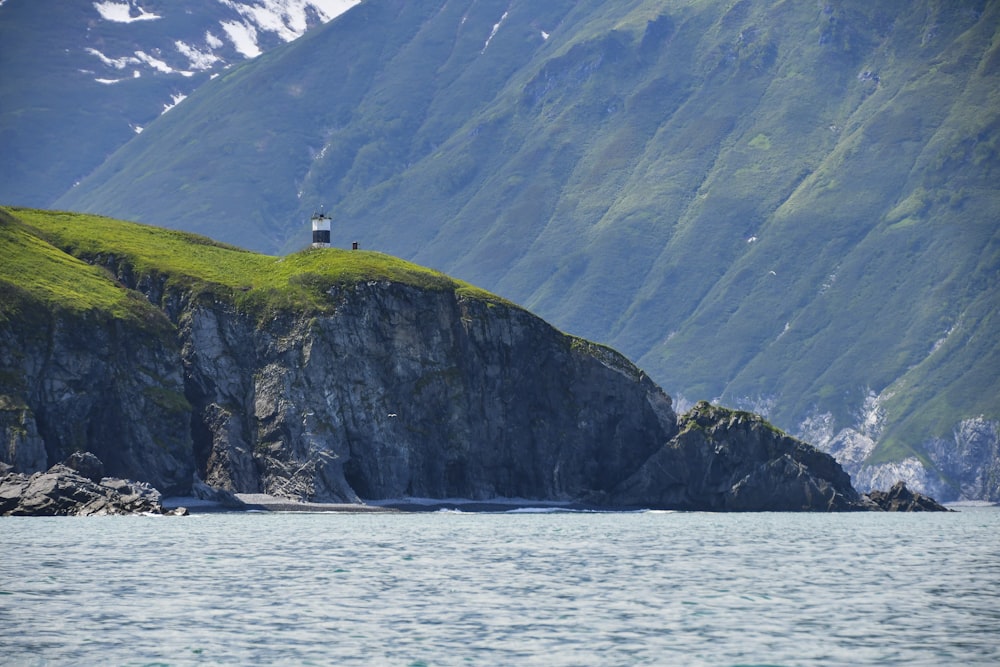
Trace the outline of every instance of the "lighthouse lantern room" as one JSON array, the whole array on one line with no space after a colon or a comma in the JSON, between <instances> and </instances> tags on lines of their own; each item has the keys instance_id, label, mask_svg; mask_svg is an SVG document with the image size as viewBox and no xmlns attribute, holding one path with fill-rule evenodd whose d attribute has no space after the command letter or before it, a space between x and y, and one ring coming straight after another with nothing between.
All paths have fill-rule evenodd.
<instances>
[{"instance_id":1,"label":"lighthouse lantern room","mask_svg":"<svg viewBox=\"0 0 1000 667\"><path fill-rule=\"evenodd\" d=\"M327 216L322 212L313 213L311 220L312 224L312 248L326 248L330 247L330 242L331 218Z\"/></svg>"}]
</instances>

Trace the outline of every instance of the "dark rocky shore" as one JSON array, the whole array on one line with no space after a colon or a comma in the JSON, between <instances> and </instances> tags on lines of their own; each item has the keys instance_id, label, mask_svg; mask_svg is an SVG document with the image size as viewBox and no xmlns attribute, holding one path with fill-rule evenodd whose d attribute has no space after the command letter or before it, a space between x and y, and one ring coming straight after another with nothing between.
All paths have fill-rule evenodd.
<instances>
[{"instance_id":1,"label":"dark rocky shore","mask_svg":"<svg viewBox=\"0 0 1000 667\"><path fill-rule=\"evenodd\" d=\"M177 505L166 506L160 492L146 483L104 476L104 464L91 453L75 453L64 461L43 472L28 475L6 471L0 479L0 516L86 516L148 514L182 516L190 513L186 507ZM376 504L303 502L261 494L235 494L195 481L192 512L245 511L290 512L413 512L455 509L467 512L501 512L527 508L561 510L615 511L623 508L575 503L542 502L519 499L499 499L490 501L448 500L400 500ZM927 496L910 491L900 481L887 492L878 491L863 495L857 509L894 512L951 511Z\"/></svg>"},{"instance_id":2,"label":"dark rocky shore","mask_svg":"<svg viewBox=\"0 0 1000 667\"><path fill-rule=\"evenodd\" d=\"M104 476L104 464L91 453L74 453L64 461L43 472L29 474L6 472L0 479L0 516L77 516L151 514L185 515L187 511L183 508L165 510L161 505L161 493L147 483Z\"/></svg>"}]
</instances>

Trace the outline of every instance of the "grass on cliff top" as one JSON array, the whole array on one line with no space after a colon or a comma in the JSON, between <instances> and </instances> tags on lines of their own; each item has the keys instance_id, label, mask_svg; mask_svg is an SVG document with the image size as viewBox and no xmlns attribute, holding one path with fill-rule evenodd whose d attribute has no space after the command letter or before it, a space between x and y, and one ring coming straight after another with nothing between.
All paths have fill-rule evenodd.
<instances>
[{"instance_id":1,"label":"grass on cliff top","mask_svg":"<svg viewBox=\"0 0 1000 667\"><path fill-rule=\"evenodd\" d=\"M33 321L44 316L44 311L62 310L77 313L101 312L118 319L148 319L155 316L156 311L150 304L133 293L118 286L105 271L61 251L37 236L0 207L0 322L12 316Z\"/></svg>"},{"instance_id":2,"label":"grass on cliff top","mask_svg":"<svg viewBox=\"0 0 1000 667\"><path fill-rule=\"evenodd\" d=\"M78 309L94 308L111 309L121 315L114 294L127 292L118 288L107 273L88 264L105 264L112 257L130 266L136 278L149 275L165 276L168 285L223 299L230 298L241 309L262 314L291 310L324 310L331 306L324 292L334 285L347 286L368 281L389 281L435 291L454 291L464 296L494 301L501 300L489 293L435 271L381 253L332 249L308 250L282 257L263 255L214 241L202 236L93 215L9 207L0 209L11 217L3 223L0 239L0 277L16 287L27 289L47 303Z\"/></svg>"}]
</instances>

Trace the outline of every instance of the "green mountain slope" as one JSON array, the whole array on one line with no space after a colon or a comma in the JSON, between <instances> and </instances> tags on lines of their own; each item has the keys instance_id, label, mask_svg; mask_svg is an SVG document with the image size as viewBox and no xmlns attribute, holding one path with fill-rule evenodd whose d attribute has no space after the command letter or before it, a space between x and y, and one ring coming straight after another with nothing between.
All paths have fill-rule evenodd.
<instances>
[{"instance_id":1,"label":"green mountain slope","mask_svg":"<svg viewBox=\"0 0 1000 667\"><path fill-rule=\"evenodd\" d=\"M954 494L982 494L931 453L970 420L1000 418L995 327L1000 231L1000 3L983 1L772 3L741 1L522 2L505 0L426 3L369 0L330 24L205 86L127 145L58 205L188 229L268 252L296 249L308 242L307 216L322 204L335 220L335 238L410 258L497 291L564 328L623 349L674 395L690 401L709 398L763 412L782 427L832 447L863 439L860 460L896 462L912 458L925 468L924 485L946 483ZM996 436L978 449L997 450Z\"/></svg>"}]
</instances>

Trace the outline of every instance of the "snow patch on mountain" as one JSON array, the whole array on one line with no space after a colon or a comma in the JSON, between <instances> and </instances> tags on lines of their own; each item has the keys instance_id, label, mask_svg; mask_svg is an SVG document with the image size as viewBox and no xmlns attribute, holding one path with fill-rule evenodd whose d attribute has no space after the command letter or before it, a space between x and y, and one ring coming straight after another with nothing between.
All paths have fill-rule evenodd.
<instances>
[{"instance_id":1,"label":"snow patch on mountain","mask_svg":"<svg viewBox=\"0 0 1000 667\"><path fill-rule=\"evenodd\" d=\"M129 23L140 21L156 20L162 18L161 16L150 12L146 12L141 6L135 5L135 9L139 13L133 17L132 12L132 3L128 2L105 1L92 3L95 8L104 20L120 23Z\"/></svg>"},{"instance_id":2,"label":"snow patch on mountain","mask_svg":"<svg viewBox=\"0 0 1000 667\"><path fill-rule=\"evenodd\" d=\"M481 53L485 53L485 52L492 40L498 32L503 23L508 16L509 12L505 11L502 15L497 23L493 26L492 30L483 47Z\"/></svg>"},{"instance_id":3,"label":"snow patch on mountain","mask_svg":"<svg viewBox=\"0 0 1000 667\"><path fill-rule=\"evenodd\" d=\"M254 58L263 53L257 43L257 32L254 27L245 23L233 21L226 21L221 24L223 29L238 52L246 58Z\"/></svg>"},{"instance_id":4,"label":"snow patch on mountain","mask_svg":"<svg viewBox=\"0 0 1000 667\"><path fill-rule=\"evenodd\" d=\"M210 31L206 31L205 36L205 41L207 45L211 49L218 49L222 47L224 43L220 38L216 36Z\"/></svg>"},{"instance_id":5,"label":"snow patch on mountain","mask_svg":"<svg viewBox=\"0 0 1000 667\"><path fill-rule=\"evenodd\" d=\"M188 96L182 93L176 93L171 96L171 103L165 104L161 115L168 112L182 102Z\"/></svg>"},{"instance_id":6,"label":"snow patch on mountain","mask_svg":"<svg viewBox=\"0 0 1000 667\"><path fill-rule=\"evenodd\" d=\"M312 25L329 21L358 4L361 0L216 0L229 10L229 18L218 23L222 37L210 28L204 32L204 45L181 39L173 39L173 46L186 63L170 62L168 48L162 54L157 50L136 50L132 54L119 57L111 57L92 47L85 49L88 53L99 57L105 66L119 70L136 65L144 65L157 72L191 77L196 72L209 70L225 63L224 57L217 52L225 48L228 42L238 55L247 59L256 58L268 46L273 45L273 38L265 46L261 41L261 33L271 33L284 42L292 41L302 35ZM92 3L100 18L113 23L130 23L160 19L161 15L145 10L136 0L126 1L106 0ZM110 84L123 80L101 77L100 83Z\"/></svg>"},{"instance_id":7,"label":"snow patch on mountain","mask_svg":"<svg viewBox=\"0 0 1000 667\"><path fill-rule=\"evenodd\" d=\"M177 50L188 59L189 66L192 70L201 71L211 69L215 64L220 62L221 58L213 53L211 43L207 38L212 37L210 33L206 33L206 41L209 46L208 50L201 50L178 39L174 43ZM221 41L215 39L218 45L215 48L222 45Z\"/></svg>"},{"instance_id":8,"label":"snow patch on mountain","mask_svg":"<svg viewBox=\"0 0 1000 667\"><path fill-rule=\"evenodd\" d=\"M130 64L138 64L139 61L133 57L128 56L120 58L110 58L97 49L88 46L84 51L99 58L104 65L115 69L122 70Z\"/></svg>"},{"instance_id":9,"label":"snow patch on mountain","mask_svg":"<svg viewBox=\"0 0 1000 667\"><path fill-rule=\"evenodd\" d=\"M95 48L89 47L84 50L90 54L96 56L106 67L118 70L123 70L128 67L133 66L144 65L156 71L167 74L179 74L186 77L193 76L193 71L175 69L161 59L141 50L135 51L133 55L125 56L118 58L111 58ZM98 83L109 84L116 83L125 79L94 78ZM132 78L139 78L141 75L139 71L135 70Z\"/></svg>"},{"instance_id":10,"label":"snow patch on mountain","mask_svg":"<svg viewBox=\"0 0 1000 667\"><path fill-rule=\"evenodd\" d=\"M286 42L296 39L308 29L311 16L324 23L332 19L359 3L360 0L258 0L254 2L239 2L235 0L218 0L224 5L235 11L244 18L242 25L246 30L239 32L240 43L236 46L243 53L252 52L256 45L256 37L257 31L273 32ZM229 22L223 26L232 39L237 22ZM251 48L246 39L246 35L252 35L254 44Z\"/></svg>"},{"instance_id":11,"label":"snow patch on mountain","mask_svg":"<svg viewBox=\"0 0 1000 667\"><path fill-rule=\"evenodd\" d=\"M176 71L165 62L160 59L148 54L143 51L136 51L135 53L136 59L140 62L145 64L157 71L168 74ZM179 72L183 74L185 72Z\"/></svg>"},{"instance_id":12,"label":"snow patch on mountain","mask_svg":"<svg viewBox=\"0 0 1000 667\"><path fill-rule=\"evenodd\" d=\"M291 41L304 32L306 28L307 19L304 6L289 7L287 3L264 3L260 4L240 3L229 0L219 0L224 4L237 12L249 21L246 25L252 25L262 30L274 32L285 41Z\"/></svg>"},{"instance_id":13,"label":"snow patch on mountain","mask_svg":"<svg viewBox=\"0 0 1000 667\"><path fill-rule=\"evenodd\" d=\"M326 22L335 18L349 9L359 4L361 0L313 0L310 4L315 10L319 12L321 20Z\"/></svg>"}]
</instances>

